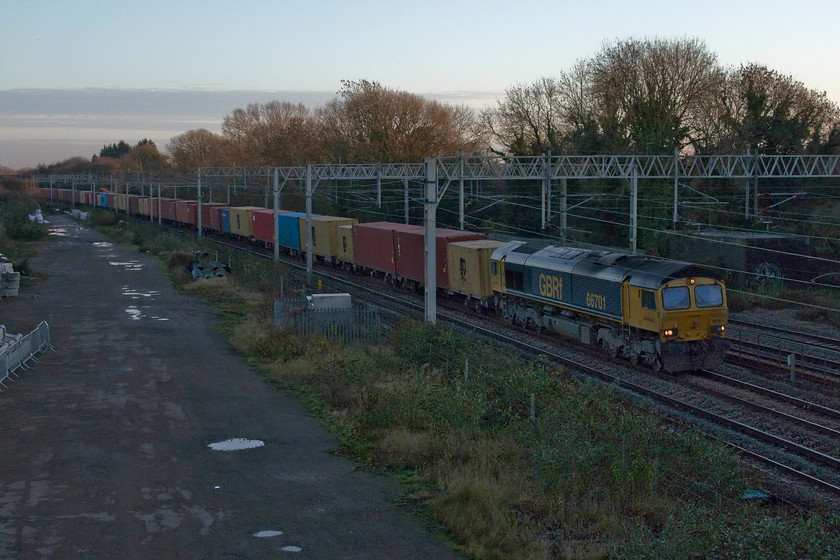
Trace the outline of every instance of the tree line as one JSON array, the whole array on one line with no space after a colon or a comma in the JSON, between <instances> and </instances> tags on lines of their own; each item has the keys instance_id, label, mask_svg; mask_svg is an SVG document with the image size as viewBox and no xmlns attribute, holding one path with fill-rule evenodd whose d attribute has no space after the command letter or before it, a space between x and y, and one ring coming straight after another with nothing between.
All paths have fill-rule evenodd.
<instances>
[{"instance_id":1,"label":"tree line","mask_svg":"<svg viewBox=\"0 0 840 560\"><path fill-rule=\"evenodd\" d=\"M557 75L510 87L494 106L478 111L464 105L448 105L368 80L343 81L335 99L315 109L278 100L237 109L223 117L220 134L197 128L171 138L164 156L148 139L132 147L124 142L105 147L88 165L102 171L171 169L189 171L208 166L290 166L326 162L416 162L427 156L456 154L514 156L553 154L600 154L743 153L748 149L757 154L840 153L840 110L836 103L791 77L754 63L726 69L699 39L627 39L607 43L592 57L581 60ZM67 161L79 167L84 161Z\"/></svg>"}]
</instances>

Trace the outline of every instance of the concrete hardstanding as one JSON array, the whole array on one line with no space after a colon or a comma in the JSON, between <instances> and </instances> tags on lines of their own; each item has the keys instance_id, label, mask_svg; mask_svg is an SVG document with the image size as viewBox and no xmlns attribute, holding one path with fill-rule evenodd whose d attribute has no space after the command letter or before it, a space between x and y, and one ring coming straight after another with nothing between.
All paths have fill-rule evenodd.
<instances>
[{"instance_id":1,"label":"concrete hardstanding","mask_svg":"<svg viewBox=\"0 0 840 560\"><path fill-rule=\"evenodd\" d=\"M397 506L402 491L390 482L366 472L334 454L338 443L294 401L273 389L228 350L212 310L200 300L176 292L167 281L157 260L124 246L112 246L96 233L79 227L64 217L50 218L59 236L41 245L29 264L47 277L22 286L23 297L0 300L0 320L13 332L28 332L42 320L49 321L56 353L47 353L0 397L0 559L122 558L248 559L303 558L456 558L420 522ZM262 447L232 452L213 451L207 445L235 437L265 441ZM281 535L263 538L253 536L262 531L282 531Z\"/></svg>"}]
</instances>

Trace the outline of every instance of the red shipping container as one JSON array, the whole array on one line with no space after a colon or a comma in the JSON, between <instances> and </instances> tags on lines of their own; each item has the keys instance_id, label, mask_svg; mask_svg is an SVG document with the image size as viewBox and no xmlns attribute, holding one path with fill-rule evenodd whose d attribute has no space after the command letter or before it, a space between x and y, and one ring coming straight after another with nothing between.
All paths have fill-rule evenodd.
<instances>
[{"instance_id":1,"label":"red shipping container","mask_svg":"<svg viewBox=\"0 0 840 560\"><path fill-rule=\"evenodd\" d=\"M208 209L209 221L209 228L220 233L223 233L222 214L222 210L229 207L228 205L221 203L217 206L215 204ZM202 217L202 221L205 220L203 212Z\"/></svg>"},{"instance_id":2,"label":"red shipping container","mask_svg":"<svg viewBox=\"0 0 840 560\"><path fill-rule=\"evenodd\" d=\"M175 204L175 219L178 223L196 226L197 201L193 200L177 200Z\"/></svg>"},{"instance_id":3,"label":"red shipping container","mask_svg":"<svg viewBox=\"0 0 840 560\"><path fill-rule=\"evenodd\" d=\"M397 231L395 236L396 274L400 277L423 283L425 279L425 229L418 226L419 231ZM484 234L441 228L436 228L436 241L435 245L436 257L436 280L438 288L448 288L449 284L447 269L447 244L456 241L463 241L482 240L488 238Z\"/></svg>"},{"instance_id":4,"label":"red shipping container","mask_svg":"<svg viewBox=\"0 0 840 560\"><path fill-rule=\"evenodd\" d=\"M273 245L275 232L274 231L276 222L273 209L257 209L252 211L253 238ZM279 210L276 213L286 213L289 211Z\"/></svg>"},{"instance_id":5,"label":"red shipping container","mask_svg":"<svg viewBox=\"0 0 840 560\"><path fill-rule=\"evenodd\" d=\"M159 213L165 217L167 215L167 211L166 207L170 202L174 204L174 200L170 198L164 198L154 197L150 202L151 213L153 217L157 218Z\"/></svg>"},{"instance_id":6,"label":"red shipping container","mask_svg":"<svg viewBox=\"0 0 840 560\"><path fill-rule=\"evenodd\" d=\"M213 227L212 217L214 208L219 208L228 207L228 205L224 203L209 203L201 203L201 218L202 226L220 231L221 231L221 215L219 209L218 227ZM197 216L198 208L197 204L195 208L196 215L195 224L198 220Z\"/></svg>"},{"instance_id":7,"label":"red shipping container","mask_svg":"<svg viewBox=\"0 0 840 560\"><path fill-rule=\"evenodd\" d=\"M176 221L176 200L169 198L161 198L160 201L160 213L162 219L174 222Z\"/></svg>"},{"instance_id":8,"label":"red shipping container","mask_svg":"<svg viewBox=\"0 0 840 560\"><path fill-rule=\"evenodd\" d=\"M135 214L135 215L140 213L140 201L141 197L138 195L128 195L128 206L130 214Z\"/></svg>"},{"instance_id":9,"label":"red shipping container","mask_svg":"<svg viewBox=\"0 0 840 560\"><path fill-rule=\"evenodd\" d=\"M353 226L354 259L357 265L374 270L392 274L396 274L395 233L399 231L414 231L419 230L422 234L423 228L419 226L400 224L389 222L374 222L372 223L360 223Z\"/></svg>"}]
</instances>

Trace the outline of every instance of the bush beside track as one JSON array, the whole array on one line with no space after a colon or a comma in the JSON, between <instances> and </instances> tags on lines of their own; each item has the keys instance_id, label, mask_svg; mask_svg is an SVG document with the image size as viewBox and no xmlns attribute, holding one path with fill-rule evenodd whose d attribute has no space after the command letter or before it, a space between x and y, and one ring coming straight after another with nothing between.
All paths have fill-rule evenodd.
<instances>
[{"instance_id":1,"label":"bush beside track","mask_svg":"<svg viewBox=\"0 0 840 560\"><path fill-rule=\"evenodd\" d=\"M192 282L177 255L171 258L173 281L213 301L219 307L230 343L275 387L296 392L339 436L343 452L355 459L360 466L397 476L406 484L405 506L443 525L456 547L469 558L839 558L837 515L827 512L795 513L757 508L740 500L751 484L739 460L720 446L693 433L673 430L657 415L616 397L602 386L573 380L562 371L541 362L527 362L449 330L407 320L393 331L387 345L380 347L341 347L316 339L302 339L271 324L270 303L282 276L289 287L294 278L275 263L238 255L233 277ZM153 227L119 222L99 228L167 261L174 251L215 251L211 241L196 242L168 235ZM531 394L536 402L536 420L529 419Z\"/></svg>"}]
</instances>

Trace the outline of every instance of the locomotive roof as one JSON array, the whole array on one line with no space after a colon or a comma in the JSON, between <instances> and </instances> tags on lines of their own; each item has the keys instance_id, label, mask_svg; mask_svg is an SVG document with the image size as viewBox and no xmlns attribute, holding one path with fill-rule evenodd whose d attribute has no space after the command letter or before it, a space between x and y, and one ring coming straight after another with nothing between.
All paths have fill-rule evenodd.
<instances>
[{"instance_id":1,"label":"locomotive roof","mask_svg":"<svg viewBox=\"0 0 840 560\"><path fill-rule=\"evenodd\" d=\"M570 247L550 246L543 248L535 247L527 243L512 241L502 246L493 253L493 260L505 257L506 262L536 267L546 270L569 273L616 282L623 282L626 278L632 286L655 289L664 283L677 278L695 276L718 277L714 273L695 264L680 261L656 259L649 257L618 252L591 250Z\"/></svg>"}]
</instances>

